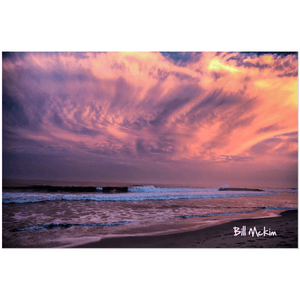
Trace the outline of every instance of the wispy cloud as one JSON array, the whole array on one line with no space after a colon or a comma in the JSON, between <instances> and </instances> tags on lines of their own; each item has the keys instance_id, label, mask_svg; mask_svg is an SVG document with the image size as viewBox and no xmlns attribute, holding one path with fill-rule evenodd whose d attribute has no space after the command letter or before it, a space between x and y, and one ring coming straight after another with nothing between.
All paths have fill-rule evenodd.
<instances>
[{"instance_id":1,"label":"wispy cloud","mask_svg":"<svg viewBox=\"0 0 300 300\"><path fill-rule=\"evenodd\" d=\"M245 163L252 162L263 163L267 155L269 161L277 161L280 154L281 163L296 161L295 152L298 146L295 138L288 135L298 131L298 55L294 54L221 53L112 53L5 53L3 57L3 151L14 153L33 153L43 155L56 153L74 155L93 155L107 161L117 160L133 165L139 160L150 162L177 162L192 161L196 164L206 162Z\"/></svg>"}]
</instances>

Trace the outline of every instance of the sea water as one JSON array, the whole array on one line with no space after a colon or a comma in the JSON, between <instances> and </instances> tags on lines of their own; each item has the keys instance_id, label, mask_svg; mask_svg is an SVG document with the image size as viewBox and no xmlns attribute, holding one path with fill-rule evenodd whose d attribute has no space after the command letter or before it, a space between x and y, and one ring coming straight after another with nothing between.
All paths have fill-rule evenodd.
<instances>
[{"instance_id":1,"label":"sea water","mask_svg":"<svg viewBox=\"0 0 300 300\"><path fill-rule=\"evenodd\" d=\"M107 237L115 237L140 235L160 235L195 230L231 221L236 219L253 218L261 218L277 216L283 211L298 208L298 189L263 189L263 191L219 191L219 187L210 188L184 187L166 187L155 185L131 185L126 193L106 194L102 192L102 186L97 186L97 192L91 193L53 193L3 189L2 198L2 247L47 247L68 247L94 241Z\"/></svg>"}]
</instances>

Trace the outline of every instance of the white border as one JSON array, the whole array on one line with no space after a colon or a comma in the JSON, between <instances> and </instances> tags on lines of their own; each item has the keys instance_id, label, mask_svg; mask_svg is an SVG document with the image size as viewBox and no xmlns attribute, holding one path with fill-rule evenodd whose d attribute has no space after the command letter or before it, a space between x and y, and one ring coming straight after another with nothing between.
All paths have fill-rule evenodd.
<instances>
[{"instance_id":1,"label":"white border","mask_svg":"<svg viewBox=\"0 0 300 300\"><path fill-rule=\"evenodd\" d=\"M271 1L248 1L243 4L239 1L213 1L209 3L190 1L179 2L169 1L153 1L149 2L131 1L109 1L99 3L95 1L74 2L68 1L55 1L43 3L36 1L14 1L1 4L1 51L216 51L299 51L298 11L293 1L285 1L283 6ZM278 299L293 298L297 292L296 278L299 271L299 250L284 249L272 250L251 250L247 249L229 250L223 249L151 250L147 249L113 250L44 249L40 250L1 249L1 292L5 299L92 299L100 297L104 299L170 299L213 298L248 299L259 298Z\"/></svg>"}]
</instances>

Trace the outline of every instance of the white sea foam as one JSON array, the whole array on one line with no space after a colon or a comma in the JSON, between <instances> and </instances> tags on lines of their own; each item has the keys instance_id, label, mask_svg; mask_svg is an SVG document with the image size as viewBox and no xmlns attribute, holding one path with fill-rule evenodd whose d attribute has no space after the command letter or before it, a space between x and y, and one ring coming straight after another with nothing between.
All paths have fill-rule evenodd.
<instances>
[{"instance_id":1,"label":"white sea foam","mask_svg":"<svg viewBox=\"0 0 300 300\"><path fill-rule=\"evenodd\" d=\"M230 186L228 185L225 185L218 187L223 189L227 188L230 188Z\"/></svg>"},{"instance_id":2,"label":"white sea foam","mask_svg":"<svg viewBox=\"0 0 300 300\"><path fill-rule=\"evenodd\" d=\"M137 193L163 193L182 192L208 192L215 191L219 190L215 188L208 189L186 188L161 188L151 185L149 186L137 186L131 187L127 190L130 192Z\"/></svg>"},{"instance_id":3,"label":"white sea foam","mask_svg":"<svg viewBox=\"0 0 300 300\"><path fill-rule=\"evenodd\" d=\"M298 207L294 206L287 206L277 207L265 206L263 207L252 207L254 208L258 208L258 210L245 211L233 212L215 213L211 214L197 215L181 215L176 217L178 217L186 219L187 218L201 217L201 218L205 217L209 217L226 216L242 214L255 213L262 210L289 210L298 209Z\"/></svg>"}]
</instances>

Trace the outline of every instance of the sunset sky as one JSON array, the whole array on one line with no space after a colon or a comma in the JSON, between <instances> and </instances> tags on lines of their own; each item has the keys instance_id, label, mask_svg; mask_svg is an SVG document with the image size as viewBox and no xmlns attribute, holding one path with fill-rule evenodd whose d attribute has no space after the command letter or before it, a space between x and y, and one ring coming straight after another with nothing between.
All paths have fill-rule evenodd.
<instances>
[{"instance_id":1,"label":"sunset sky","mask_svg":"<svg viewBox=\"0 0 300 300\"><path fill-rule=\"evenodd\" d=\"M194 184L201 186L217 186L224 185L248 187L297 187L298 155L298 53L212 52L193 53L159 52L142 53L134 52L80 53L34 53L3 53L3 108L2 112L3 152L3 178L21 178L124 182L139 183L171 183Z\"/></svg>"}]
</instances>

